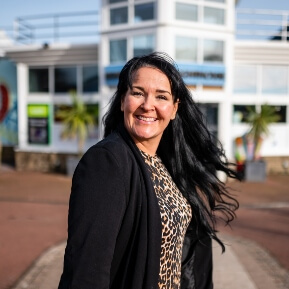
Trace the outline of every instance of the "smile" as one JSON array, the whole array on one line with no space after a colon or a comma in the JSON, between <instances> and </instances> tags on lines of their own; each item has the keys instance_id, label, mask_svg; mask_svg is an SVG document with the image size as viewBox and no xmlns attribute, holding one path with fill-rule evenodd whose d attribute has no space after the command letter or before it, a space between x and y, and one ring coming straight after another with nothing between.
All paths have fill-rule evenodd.
<instances>
[{"instance_id":1,"label":"smile","mask_svg":"<svg viewBox=\"0 0 289 289\"><path fill-rule=\"evenodd\" d=\"M152 122L158 120L155 118L151 117L137 116L136 117L137 119L148 122Z\"/></svg>"}]
</instances>

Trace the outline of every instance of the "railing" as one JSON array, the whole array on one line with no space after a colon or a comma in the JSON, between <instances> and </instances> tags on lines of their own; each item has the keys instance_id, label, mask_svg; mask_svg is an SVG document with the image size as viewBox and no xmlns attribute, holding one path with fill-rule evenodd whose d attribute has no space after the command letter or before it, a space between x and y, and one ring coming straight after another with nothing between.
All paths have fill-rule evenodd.
<instances>
[{"instance_id":1,"label":"railing","mask_svg":"<svg viewBox=\"0 0 289 289\"><path fill-rule=\"evenodd\" d=\"M79 42L87 42L94 43L99 41L99 15L98 11L83 11L85 12L67 13L63 13L20 17L15 20L13 29L10 27L2 28L6 33L6 35L13 39L17 43L26 44L39 43L70 42L68 43Z\"/></svg>"},{"instance_id":2,"label":"railing","mask_svg":"<svg viewBox=\"0 0 289 289\"><path fill-rule=\"evenodd\" d=\"M94 43L99 41L99 34L100 16L98 11L84 11L85 12L51 14L21 17L16 19L13 27L0 27L14 42L23 44L65 42L71 43L80 42L85 42ZM236 9L236 39L241 40L270 40L289 41L289 11L262 10L242 9Z\"/></svg>"},{"instance_id":3,"label":"railing","mask_svg":"<svg viewBox=\"0 0 289 289\"><path fill-rule=\"evenodd\" d=\"M236 9L236 38L240 40L270 40L289 41L289 11L262 10L244 9Z\"/></svg>"}]
</instances>

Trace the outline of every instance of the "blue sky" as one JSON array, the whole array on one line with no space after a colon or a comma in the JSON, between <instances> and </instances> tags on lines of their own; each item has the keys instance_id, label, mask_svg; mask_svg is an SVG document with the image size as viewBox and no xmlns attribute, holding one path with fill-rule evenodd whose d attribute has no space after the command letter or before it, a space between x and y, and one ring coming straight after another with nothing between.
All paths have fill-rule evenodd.
<instances>
[{"instance_id":1,"label":"blue sky","mask_svg":"<svg viewBox=\"0 0 289 289\"><path fill-rule=\"evenodd\" d=\"M59 13L66 12L97 10L99 4L99 0L80 0L76 1L72 0L50 0L46 1L38 0L2 0L0 12L0 26L12 26L15 19L20 16L27 16L41 14ZM244 8L272 9L277 10L289 10L289 0L239 0L239 3L237 7Z\"/></svg>"}]
</instances>

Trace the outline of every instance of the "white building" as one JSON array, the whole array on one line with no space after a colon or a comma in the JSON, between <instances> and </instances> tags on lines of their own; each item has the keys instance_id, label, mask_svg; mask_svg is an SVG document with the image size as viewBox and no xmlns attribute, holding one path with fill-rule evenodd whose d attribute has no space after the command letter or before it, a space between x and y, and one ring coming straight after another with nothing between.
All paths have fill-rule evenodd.
<instances>
[{"instance_id":1,"label":"white building","mask_svg":"<svg viewBox=\"0 0 289 289\"><path fill-rule=\"evenodd\" d=\"M118 74L126 61L134 56L141 55L154 51L167 52L176 62L194 98L200 105L207 117L210 129L221 141L230 159L234 161L234 138L245 133L249 127L241 120L247 106L257 106L267 103L275 107L282 117L279 122L271 126L271 133L264 143L262 154L269 162L268 171L281 173L289 159L289 42L280 40L276 41L262 40L240 40L236 39L235 8L235 0L103 0L100 7L101 15L99 36L95 44L63 44L57 43L20 45L7 49L5 56L17 64L18 112L18 144L16 148L16 162L19 169L32 169L51 170L62 164L66 154L76 153L76 141L64 140L60 137L62 123L54 115L60 105L69 105L70 101L68 90L75 89L84 100L92 105L97 105L99 110L99 124L107 106L108 101L114 92ZM87 148L101 137L101 125L98 130L92 133L86 144ZM285 24L280 22L280 27Z\"/></svg>"}]
</instances>

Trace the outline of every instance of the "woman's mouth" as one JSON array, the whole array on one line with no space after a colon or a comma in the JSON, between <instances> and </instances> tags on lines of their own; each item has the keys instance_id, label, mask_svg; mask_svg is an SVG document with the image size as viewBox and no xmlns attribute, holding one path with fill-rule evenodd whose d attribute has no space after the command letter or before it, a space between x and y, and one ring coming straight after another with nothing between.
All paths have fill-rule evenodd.
<instances>
[{"instance_id":1,"label":"woman's mouth","mask_svg":"<svg viewBox=\"0 0 289 289\"><path fill-rule=\"evenodd\" d=\"M137 119L147 122L153 122L157 120L157 118L150 117L138 116L140 115L136 116Z\"/></svg>"}]
</instances>

